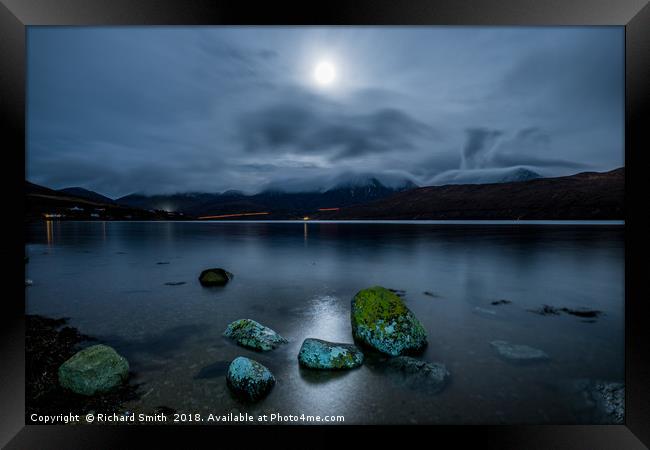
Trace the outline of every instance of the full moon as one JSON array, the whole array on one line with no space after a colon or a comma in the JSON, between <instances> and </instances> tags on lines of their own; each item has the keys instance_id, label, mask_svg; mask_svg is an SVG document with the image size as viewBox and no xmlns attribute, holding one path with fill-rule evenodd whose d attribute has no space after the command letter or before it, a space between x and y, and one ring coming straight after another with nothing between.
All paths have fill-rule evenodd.
<instances>
[{"instance_id":1,"label":"full moon","mask_svg":"<svg viewBox=\"0 0 650 450\"><path fill-rule=\"evenodd\" d=\"M335 80L336 76L336 72L334 66L328 62L324 61L317 64L314 70L314 76L315 80L319 85L326 86L332 84Z\"/></svg>"}]
</instances>

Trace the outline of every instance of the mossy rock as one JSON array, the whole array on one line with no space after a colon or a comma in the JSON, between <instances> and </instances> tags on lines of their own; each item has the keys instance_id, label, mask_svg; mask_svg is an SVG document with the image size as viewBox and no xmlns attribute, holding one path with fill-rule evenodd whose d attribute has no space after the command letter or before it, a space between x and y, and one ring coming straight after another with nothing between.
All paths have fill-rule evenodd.
<instances>
[{"instance_id":1,"label":"mossy rock","mask_svg":"<svg viewBox=\"0 0 650 450\"><path fill-rule=\"evenodd\" d=\"M244 400L254 402L259 400L268 394L275 384L275 378L268 368L252 359L241 356L234 359L229 366L226 376L227 385L236 396Z\"/></svg>"},{"instance_id":2,"label":"mossy rock","mask_svg":"<svg viewBox=\"0 0 650 450\"><path fill-rule=\"evenodd\" d=\"M288 341L273 330L251 319L239 319L229 324L224 332L224 336L228 337L236 341L239 345L261 351L269 351Z\"/></svg>"},{"instance_id":3,"label":"mossy rock","mask_svg":"<svg viewBox=\"0 0 650 450\"><path fill-rule=\"evenodd\" d=\"M233 274L221 268L211 268L202 271L199 277L200 283L204 286L224 286L233 278Z\"/></svg>"},{"instance_id":4,"label":"mossy rock","mask_svg":"<svg viewBox=\"0 0 650 450\"><path fill-rule=\"evenodd\" d=\"M89 396L107 392L120 385L128 378L129 366L127 360L110 347L100 344L88 347L78 352L62 364L58 370L58 378L61 386L78 394Z\"/></svg>"},{"instance_id":5,"label":"mossy rock","mask_svg":"<svg viewBox=\"0 0 650 450\"><path fill-rule=\"evenodd\" d=\"M315 369L333 370L348 369L358 367L363 363L364 355L357 347L351 344L336 343L307 337L304 341L299 352L298 358L300 365L308 368Z\"/></svg>"},{"instance_id":6,"label":"mossy rock","mask_svg":"<svg viewBox=\"0 0 650 450\"><path fill-rule=\"evenodd\" d=\"M416 317L406 306L401 298L386 288L379 286L376 286L359 291L352 300L351 318L353 337L362 343L384 353L395 356L421 350L427 345L427 335L425 329Z\"/></svg>"}]
</instances>

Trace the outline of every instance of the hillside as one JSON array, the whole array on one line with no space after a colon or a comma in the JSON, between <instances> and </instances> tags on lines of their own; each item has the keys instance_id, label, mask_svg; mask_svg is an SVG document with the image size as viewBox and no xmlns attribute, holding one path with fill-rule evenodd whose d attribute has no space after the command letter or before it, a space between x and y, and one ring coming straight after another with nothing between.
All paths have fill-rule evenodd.
<instances>
[{"instance_id":1,"label":"hillside","mask_svg":"<svg viewBox=\"0 0 650 450\"><path fill-rule=\"evenodd\" d=\"M93 194L93 198L101 198L101 195L82 189L84 196L72 195L69 190L54 190L29 182L25 180L25 220L32 220L41 219L46 217L62 219L91 220L154 220L184 218L175 214L170 214L163 211L148 210L127 206L117 205L107 198L110 202L92 200L87 198Z\"/></svg>"},{"instance_id":2,"label":"hillside","mask_svg":"<svg viewBox=\"0 0 650 450\"><path fill-rule=\"evenodd\" d=\"M418 188L399 193L383 199L362 205L343 208L337 211L320 212L312 216L313 219L330 220L418 220L443 220L447 219L466 220L532 220L607 220L624 218L624 167L604 173L586 172L564 177L535 179L526 181L506 183L451 185Z\"/></svg>"},{"instance_id":3,"label":"hillside","mask_svg":"<svg viewBox=\"0 0 650 450\"><path fill-rule=\"evenodd\" d=\"M114 200L107 197L96 192L92 191L79 187L70 187L68 188L60 189L59 192L71 196L85 199L100 203L111 204L115 204Z\"/></svg>"}]
</instances>

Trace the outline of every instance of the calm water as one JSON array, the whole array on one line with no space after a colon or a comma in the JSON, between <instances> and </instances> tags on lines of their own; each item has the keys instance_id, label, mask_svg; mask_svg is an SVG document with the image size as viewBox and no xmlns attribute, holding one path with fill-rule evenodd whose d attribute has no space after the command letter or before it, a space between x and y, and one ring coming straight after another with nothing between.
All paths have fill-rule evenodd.
<instances>
[{"instance_id":1,"label":"calm water","mask_svg":"<svg viewBox=\"0 0 650 450\"><path fill-rule=\"evenodd\" d=\"M624 381L624 247L622 226L401 223L372 224L348 223L43 222L29 226L27 277L34 281L27 291L27 313L70 318L70 324L110 345L127 358L144 395L129 408L146 411L164 404L181 412L218 413L234 412L327 415L345 415L345 423L572 423L593 421L589 411L566 386L579 379ZM452 380L440 394L426 393L379 369L372 361L358 369L339 373L313 372L299 368L296 355L303 340L308 337L352 343L349 313L351 297L360 289L375 285L405 290L405 302L428 330L429 344L421 359L445 363ZM269 367L279 381L268 397L256 405L243 405L231 396L224 381L227 364L238 355L250 356ZM266 354L238 347L221 335L228 323L239 318L253 318L290 339L290 343ZM498 339L540 348L550 355L549 362L520 366L499 358L488 342ZM605 312L593 323L571 315L541 316L528 311L544 304L572 308L585 307ZM224 267L236 276L225 288L202 288L197 275L207 267ZM491 301L509 299L512 304L493 306ZM165 282L187 282L171 287Z\"/></svg>"}]
</instances>

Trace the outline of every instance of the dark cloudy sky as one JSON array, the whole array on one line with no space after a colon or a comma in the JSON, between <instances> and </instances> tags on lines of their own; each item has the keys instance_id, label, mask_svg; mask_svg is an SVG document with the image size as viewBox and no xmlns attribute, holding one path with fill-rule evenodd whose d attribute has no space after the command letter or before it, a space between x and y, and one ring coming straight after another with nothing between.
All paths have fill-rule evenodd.
<instances>
[{"instance_id":1,"label":"dark cloudy sky","mask_svg":"<svg viewBox=\"0 0 650 450\"><path fill-rule=\"evenodd\" d=\"M388 183L407 178L421 185L475 180L524 166L547 177L589 170L605 171L624 165L624 32L622 27L479 28L475 27L340 27L312 28L237 27L75 28L31 27L28 32L28 110L27 179L51 187L81 186L115 197L134 192L159 193L237 189L252 192L271 186L293 189L318 188L346 177L375 174ZM335 81L323 87L314 80L314 68L325 60L335 69Z\"/></svg>"}]
</instances>

